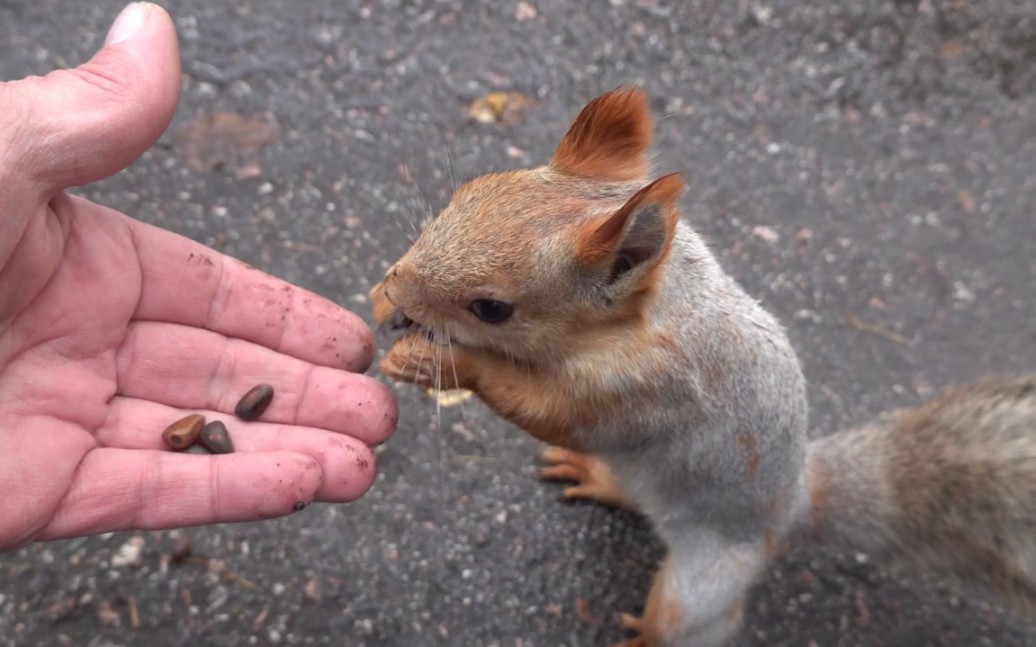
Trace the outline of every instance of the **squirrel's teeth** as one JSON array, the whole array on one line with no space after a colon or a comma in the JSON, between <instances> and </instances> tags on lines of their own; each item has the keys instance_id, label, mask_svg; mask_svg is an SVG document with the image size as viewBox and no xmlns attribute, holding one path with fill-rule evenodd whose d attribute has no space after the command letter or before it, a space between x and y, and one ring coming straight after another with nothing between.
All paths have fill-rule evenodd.
<instances>
[{"instance_id":1,"label":"squirrel's teeth","mask_svg":"<svg viewBox=\"0 0 1036 647\"><path fill-rule=\"evenodd\" d=\"M389 328L394 331L403 330L412 328L415 324L413 320L406 316L402 309L397 309L389 323Z\"/></svg>"}]
</instances>

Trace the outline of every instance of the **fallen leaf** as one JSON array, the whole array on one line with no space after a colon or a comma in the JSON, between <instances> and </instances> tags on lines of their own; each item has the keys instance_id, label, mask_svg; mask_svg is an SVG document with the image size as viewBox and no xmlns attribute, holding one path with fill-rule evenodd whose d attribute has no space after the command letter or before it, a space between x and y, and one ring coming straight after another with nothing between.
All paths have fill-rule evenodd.
<instances>
[{"instance_id":1,"label":"fallen leaf","mask_svg":"<svg viewBox=\"0 0 1036 647\"><path fill-rule=\"evenodd\" d=\"M964 210L969 213L973 213L976 208L976 201L971 192L966 189L960 189L957 193L957 198L959 203Z\"/></svg>"},{"instance_id":2,"label":"fallen leaf","mask_svg":"<svg viewBox=\"0 0 1036 647\"><path fill-rule=\"evenodd\" d=\"M306 584L304 588L304 596L307 600L314 601L320 601L322 598L322 588L319 579L313 576Z\"/></svg>"},{"instance_id":3,"label":"fallen leaf","mask_svg":"<svg viewBox=\"0 0 1036 647\"><path fill-rule=\"evenodd\" d=\"M98 605L97 617L100 623L105 626L109 626L119 620L119 613L113 609L107 601L103 600Z\"/></svg>"},{"instance_id":4,"label":"fallen leaf","mask_svg":"<svg viewBox=\"0 0 1036 647\"><path fill-rule=\"evenodd\" d=\"M259 151L279 138L279 126L272 115L250 117L228 112L215 112L208 115L199 115L180 129L177 133L177 138L184 151L187 165L197 170L212 171L228 168L241 179L252 179L262 172L257 160Z\"/></svg>"},{"instance_id":5,"label":"fallen leaf","mask_svg":"<svg viewBox=\"0 0 1036 647\"><path fill-rule=\"evenodd\" d=\"M508 124L520 121L524 116L524 110L535 102L531 97L517 92L493 92L473 101L468 108L468 115L475 120L482 123L501 123Z\"/></svg>"},{"instance_id":6,"label":"fallen leaf","mask_svg":"<svg viewBox=\"0 0 1036 647\"><path fill-rule=\"evenodd\" d=\"M758 225L752 228L752 233L759 238L771 245L775 243L779 240L780 236L776 229L772 227L764 225Z\"/></svg>"},{"instance_id":7,"label":"fallen leaf","mask_svg":"<svg viewBox=\"0 0 1036 647\"><path fill-rule=\"evenodd\" d=\"M533 5L527 2L519 1L516 8L515 17L518 21L523 21L532 20L536 18L538 14L537 8Z\"/></svg>"},{"instance_id":8,"label":"fallen leaf","mask_svg":"<svg viewBox=\"0 0 1036 647\"><path fill-rule=\"evenodd\" d=\"M944 42L940 53L943 59L950 60L959 57L963 52L964 48L961 42L955 39L952 39Z\"/></svg>"}]
</instances>

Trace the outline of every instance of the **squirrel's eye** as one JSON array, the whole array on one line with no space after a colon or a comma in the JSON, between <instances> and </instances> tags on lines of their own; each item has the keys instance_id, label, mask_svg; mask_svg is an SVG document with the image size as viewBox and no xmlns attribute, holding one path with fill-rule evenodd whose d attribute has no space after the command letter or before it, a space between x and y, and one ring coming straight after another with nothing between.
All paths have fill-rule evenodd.
<instances>
[{"instance_id":1,"label":"squirrel's eye","mask_svg":"<svg viewBox=\"0 0 1036 647\"><path fill-rule=\"evenodd\" d=\"M469 304L469 310L475 314L482 322L493 324L504 322L511 317L514 311L514 306L508 303L491 299L476 299Z\"/></svg>"}]
</instances>

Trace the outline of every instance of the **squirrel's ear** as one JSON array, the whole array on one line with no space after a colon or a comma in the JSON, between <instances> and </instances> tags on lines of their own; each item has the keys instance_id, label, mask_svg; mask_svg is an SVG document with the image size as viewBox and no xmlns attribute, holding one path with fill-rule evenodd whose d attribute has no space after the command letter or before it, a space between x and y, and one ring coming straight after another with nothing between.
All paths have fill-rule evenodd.
<instances>
[{"instance_id":1,"label":"squirrel's ear","mask_svg":"<svg viewBox=\"0 0 1036 647\"><path fill-rule=\"evenodd\" d=\"M664 256L671 243L679 215L676 202L684 185L682 174L676 173L659 178L633 195L622 208L613 214L595 222L581 232L577 244L577 261L586 268L610 261L609 283L616 281L624 274L646 263L656 261Z\"/></svg>"},{"instance_id":2,"label":"squirrel's ear","mask_svg":"<svg viewBox=\"0 0 1036 647\"><path fill-rule=\"evenodd\" d=\"M637 88L620 88L600 96L589 103L579 114L560 143L550 162L555 169L571 175L617 181L634 180L648 176L649 162L645 152L652 140L652 124L645 93Z\"/></svg>"}]
</instances>

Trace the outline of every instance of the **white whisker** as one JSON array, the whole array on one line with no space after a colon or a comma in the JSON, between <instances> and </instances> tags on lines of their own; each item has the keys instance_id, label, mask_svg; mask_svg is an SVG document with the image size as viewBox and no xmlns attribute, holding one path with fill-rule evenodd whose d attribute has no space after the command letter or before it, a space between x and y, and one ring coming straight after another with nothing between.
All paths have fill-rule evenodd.
<instances>
[{"instance_id":1,"label":"white whisker","mask_svg":"<svg viewBox=\"0 0 1036 647\"><path fill-rule=\"evenodd\" d=\"M441 318L436 324L433 334L437 352L436 365L435 387L436 395L436 420L435 453L437 464L437 471L438 487L442 500L447 500L447 496L442 441L443 441L442 424L442 400L441 396L442 390L442 352L443 346L438 342L443 334L444 328Z\"/></svg>"}]
</instances>

